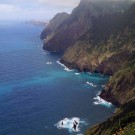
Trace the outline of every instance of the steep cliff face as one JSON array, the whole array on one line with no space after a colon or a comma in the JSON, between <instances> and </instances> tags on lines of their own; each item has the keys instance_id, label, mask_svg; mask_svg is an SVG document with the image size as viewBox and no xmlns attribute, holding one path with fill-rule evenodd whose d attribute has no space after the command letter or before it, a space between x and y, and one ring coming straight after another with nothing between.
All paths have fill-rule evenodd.
<instances>
[{"instance_id":1,"label":"steep cliff face","mask_svg":"<svg viewBox=\"0 0 135 135\"><path fill-rule=\"evenodd\" d=\"M100 97L101 97L110 102L111 102L116 105L119 106L127 102L132 99L135 99L135 63L131 66L127 66L129 67L120 70L111 77L108 84L106 85L104 90L101 92Z\"/></svg>"},{"instance_id":2,"label":"steep cliff face","mask_svg":"<svg viewBox=\"0 0 135 135\"><path fill-rule=\"evenodd\" d=\"M70 15L64 12L63 13L59 13L54 16L50 21L49 23L46 27L42 32L40 36L41 39L46 39L48 35L49 37L53 32L54 34L54 31L58 28L61 23L63 23L67 18L68 20L68 18Z\"/></svg>"},{"instance_id":3,"label":"steep cliff face","mask_svg":"<svg viewBox=\"0 0 135 135\"><path fill-rule=\"evenodd\" d=\"M85 33L75 45L70 47L65 53L61 60L61 62L71 68L76 68L82 71L100 72L100 73L109 75L113 75L108 84L105 88L100 95L101 97L110 102L118 106L123 104L133 98L135 98L135 80L134 76L135 68L134 63L135 65L135 15L134 17L135 11L135 4L133 4L129 10L123 14L109 15L105 15L95 19L94 25L92 27L89 31Z\"/></svg>"},{"instance_id":4,"label":"steep cliff face","mask_svg":"<svg viewBox=\"0 0 135 135\"><path fill-rule=\"evenodd\" d=\"M101 15L114 13L115 12L124 12L127 6L125 3L116 1L115 2L111 1L112 2L102 1L103 2L98 1L82 0L78 6L79 7L75 8L69 18L57 27L54 33L52 33L50 37L46 39L44 45L44 49L50 51L61 52L65 51L68 47L72 45L87 31L91 28L93 24L93 20Z\"/></svg>"},{"instance_id":5,"label":"steep cliff face","mask_svg":"<svg viewBox=\"0 0 135 135\"><path fill-rule=\"evenodd\" d=\"M51 51L57 51L55 52L65 51L63 56L60 61L70 68L75 68L80 71L84 71L99 72L103 74L112 76L102 92L101 91L100 97L112 103L118 107L120 107L118 111L110 118L106 121L91 128L86 132L86 135L104 135L121 134L122 131L125 134L135 133L134 129L135 127L135 70L135 2L129 9L130 4L125 2L122 5L120 1L111 2L113 1L100 3L99 1L93 2L86 0L82 0L78 7L75 9L73 11L69 18L60 25L55 31L50 39L46 41L44 45L44 49Z\"/></svg>"}]
</instances>

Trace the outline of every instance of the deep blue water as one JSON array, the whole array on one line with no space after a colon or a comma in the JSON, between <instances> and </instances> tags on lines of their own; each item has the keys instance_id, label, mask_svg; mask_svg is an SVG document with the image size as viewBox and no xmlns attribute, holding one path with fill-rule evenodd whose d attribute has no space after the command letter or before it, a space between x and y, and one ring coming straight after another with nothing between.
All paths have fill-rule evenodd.
<instances>
[{"instance_id":1,"label":"deep blue water","mask_svg":"<svg viewBox=\"0 0 135 135\"><path fill-rule=\"evenodd\" d=\"M106 104L94 104L95 100L94 98L98 92L102 90L102 86L108 81L108 77L97 74L93 74L83 73L76 75L77 71L73 71L69 72L64 70L64 68L55 61L59 60L60 56L55 54L47 54L43 52L42 47L42 42L39 38L39 35L43 28L44 27L34 26L22 23L12 23L0 23L0 135L71 135L76 135L84 132L89 126L99 122L103 121L111 115L115 108ZM84 121L84 123L80 124L80 132L69 131L68 129L58 129L55 124L61 120L65 118L72 118L76 117L80 118L80 121ZM85 82L92 82L95 87L93 87ZM47 62L52 62L48 64Z\"/></svg>"}]
</instances>

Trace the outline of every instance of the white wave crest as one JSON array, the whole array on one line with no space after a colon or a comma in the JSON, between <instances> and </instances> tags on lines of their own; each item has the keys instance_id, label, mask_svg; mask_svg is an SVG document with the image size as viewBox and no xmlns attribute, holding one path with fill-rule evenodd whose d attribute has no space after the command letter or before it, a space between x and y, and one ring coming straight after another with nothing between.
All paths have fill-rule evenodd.
<instances>
[{"instance_id":1,"label":"white wave crest","mask_svg":"<svg viewBox=\"0 0 135 135\"><path fill-rule=\"evenodd\" d=\"M80 73L75 73L75 75L80 75Z\"/></svg>"},{"instance_id":2,"label":"white wave crest","mask_svg":"<svg viewBox=\"0 0 135 135\"><path fill-rule=\"evenodd\" d=\"M48 55L46 54L50 54L50 52L43 50L43 54Z\"/></svg>"},{"instance_id":3,"label":"white wave crest","mask_svg":"<svg viewBox=\"0 0 135 135\"><path fill-rule=\"evenodd\" d=\"M71 118L64 118L64 119L59 121L58 123L53 126L55 126L59 129L66 129L70 132L80 132L80 126L83 125L81 124L86 125L86 122L81 120L79 119L81 118L75 117ZM75 127L73 126L76 125Z\"/></svg>"},{"instance_id":4,"label":"white wave crest","mask_svg":"<svg viewBox=\"0 0 135 135\"><path fill-rule=\"evenodd\" d=\"M64 67L64 70L70 72L75 70L67 68L64 64L63 64L59 61L57 61L58 64Z\"/></svg>"},{"instance_id":5,"label":"white wave crest","mask_svg":"<svg viewBox=\"0 0 135 135\"><path fill-rule=\"evenodd\" d=\"M53 63L51 62L46 62L47 65L51 65Z\"/></svg>"},{"instance_id":6,"label":"white wave crest","mask_svg":"<svg viewBox=\"0 0 135 135\"><path fill-rule=\"evenodd\" d=\"M98 93L94 99L95 100L97 101L94 101L94 105L103 105L107 107L111 107L113 105L111 103L104 100L100 97L99 96L100 92L98 92Z\"/></svg>"},{"instance_id":7,"label":"white wave crest","mask_svg":"<svg viewBox=\"0 0 135 135\"><path fill-rule=\"evenodd\" d=\"M98 86L90 82L86 82L87 84L93 87L97 87Z\"/></svg>"},{"instance_id":8,"label":"white wave crest","mask_svg":"<svg viewBox=\"0 0 135 135\"><path fill-rule=\"evenodd\" d=\"M87 72L89 74L93 74L91 72Z\"/></svg>"},{"instance_id":9,"label":"white wave crest","mask_svg":"<svg viewBox=\"0 0 135 135\"><path fill-rule=\"evenodd\" d=\"M106 85L102 85L103 89L105 86Z\"/></svg>"}]
</instances>

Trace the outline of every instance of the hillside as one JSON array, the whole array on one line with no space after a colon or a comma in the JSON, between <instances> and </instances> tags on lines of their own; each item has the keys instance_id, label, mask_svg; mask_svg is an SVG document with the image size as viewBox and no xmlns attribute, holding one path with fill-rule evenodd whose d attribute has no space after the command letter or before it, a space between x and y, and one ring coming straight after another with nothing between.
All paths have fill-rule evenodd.
<instances>
[{"instance_id":1,"label":"hillside","mask_svg":"<svg viewBox=\"0 0 135 135\"><path fill-rule=\"evenodd\" d=\"M102 123L101 124L97 124L92 127L86 131L85 135L134 135L135 133L135 106L134 108L135 104L135 100L133 100L123 105L118 109L116 111L114 115L113 116Z\"/></svg>"},{"instance_id":2,"label":"hillside","mask_svg":"<svg viewBox=\"0 0 135 135\"><path fill-rule=\"evenodd\" d=\"M104 91L102 92L101 97L117 105L124 104L122 103L126 102L121 99L122 98L126 99L120 94L116 99L116 94L114 94L116 91L116 87L118 87L120 93L121 91L120 86L121 82L123 85L122 81L131 79L130 82L133 83L135 78L134 77L134 73L135 69L134 65L135 59L135 38L134 40L135 34L135 16L134 18L135 10L135 5L133 5L126 13L117 15L107 16L109 15L101 16L100 18L96 19L92 28L82 36L78 42L67 50L61 60L61 62L71 68L76 68L81 71L99 72L103 74L110 75L114 75L110 80ZM108 89L113 89L112 90L110 95L109 91L108 94L105 94ZM120 82L121 80L120 84L117 84L116 80ZM134 88L134 85L129 86ZM110 97L111 94L114 96ZM119 75L119 79L117 78ZM108 95L109 94L109 98L108 97L107 99Z\"/></svg>"},{"instance_id":3,"label":"hillside","mask_svg":"<svg viewBox=\"0 0 135 135\"><path fill-rule=\"evenodd\" d=\"M64 51L64 55L61 59L61 62L70 68L74 68L79 70L80 72L85 71L93 72L97 73L101 73L105 75L111 75L108 83L105 87L100 94L100 97L107 101L112 103L118 107L117 112L110 118L106 121L91 128L86 132L86 135L110 135L114 134L119 135L134 135L135 133L134 129L135 125L135 2L130 6L130 4L125 2L123 3L117 1L113 2L100 3L99 1L93 2L82 0L79 6L75 9L73 11L69 18L57 28L51 39L47 41L44 45L44 49L51 51L59 52ZM73 30L76 28L76 31ZM114 2L118 2L117 4ZM80 24L82 24L82 28Z\"/></svg>"},{"instance_id":4,"label":"hillside","mask_svg":"<svg viewBox=\"0 0 135 135\"><path fill-rule=\"evenodd\" d=\"M61 61L63 63L71 68L76 68L80 70L80 71L84 71L99 72L103 74L112 75L112 76L102 92L101 91L100 97L110 102L119 107L123 108L123 106L126 106L126 109L131 107L133 109L127 111L124 109L120 109L122 111L115 114L110 118L106 121L91 128L86 132L86 135L113 135L111 134L118 135L135 135L135 129L134 131L135 125L135 85L135 15L134 17L135 11L135 4L133 4L128 11L122 14L117 14L101 16L100 18L96 19L93 27L81 37L79 41L73 46L68 49L65 53Z\"/></svg>"},{"instance_id":5,"label":"hillside","mask_svg":"<svg viewBox=\"0 0 135 135\"><path fill-rule=\"evenodd\" d=\"M61 52L65 51L68 47L72 45L84 34L91 28L93 24L93 20L101 15L114 13L117 12L124 12L130 4L130 2L123 2L113 1L109 2L105 1L96 1L82 0L78 6L72 12L68 19L61 23L54 31L49 34L49 38L46 38L46 34L41 34L42 39L46 39L44 45L44 49L50 51ZM48 31L47 27L43 32Z\"/></svg>"},{"instance_id":6,"label":"hillside","mask_svg":"<svg viewBox=\"0 0 135 135\"><path fill-rule=\"evenodd\" d=\"M69 16L70 15L64 12L63 13L59 13L57 14L51 19L49 23L46 27L42 32L40 36L41 39L46 39L48 35L49 37L53 32L54 34L54 31L58 28L60 24L64 22Z\"/></svg>"}]
</instances>

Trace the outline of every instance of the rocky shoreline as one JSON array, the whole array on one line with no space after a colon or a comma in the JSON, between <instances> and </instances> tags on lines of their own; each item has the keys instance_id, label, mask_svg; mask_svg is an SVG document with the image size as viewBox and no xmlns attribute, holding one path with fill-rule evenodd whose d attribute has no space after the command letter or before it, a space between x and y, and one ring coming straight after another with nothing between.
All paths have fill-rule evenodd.
<instances>
[{"instance_id":1,"label":"rocky shoreline","mask_svg":"<svg viewBox=\"0 0 135 135\"><path fill-rule=\"evenodd\" d=\"M51 34L44 30L45 34L41 36L46 39L43 48L49 51L64 52L64 54L61 59L60 62L66 66L71 69L76 69L80 72L86 72L99 73L111 76L108 82L102 91L99 96L103 99L113 104L118 107L121 111L116 112L112 117L104 123L110 124L106 126L102 123L89 130L85 135L111 135L116 133L121 127L128 126L129 123L128 118L135 119L135 107L134 109L130 106L135 104L135 37L135 3L133 2L119 1L121 2L115 1L112 2L108 1L94 1L82 0L78 6L64 21L58 23L62 23L54 29L56 30L52 30ZM115 118L118 118L121 123L117 122ZM128 110L123 107L127 106ZM115 7L112 9L112 5ZM52 23L55 24L55 22Z\"/></svg>"},{"instance_id":2,"label":"rocky shoreline","mask_svg":"<svg viewBox=\"0 0 135 135\"><path fill-rule=\"evenodd\" d=\"M107 94L109 93L106 93L106 91L110 92L110 89L107 83L104 88L99 95L101 98L108 102L110 102L114 105L118 107L120 106L119 102L115 99L111 93ZM71 69L75 69L79 71L80 72L85 72L98 73L102 74L102 72L92 71L92 69L85 67L80 67L75 64L71 63L69 63L61 59L60 62L66 66L67 68ZM104 74L102 75L106 75L110 76L110 74Z\"/></svg>"}]
</instances>

